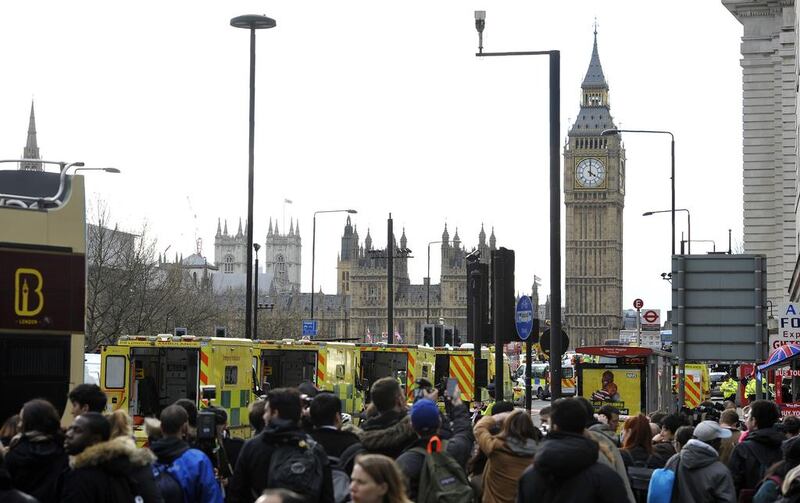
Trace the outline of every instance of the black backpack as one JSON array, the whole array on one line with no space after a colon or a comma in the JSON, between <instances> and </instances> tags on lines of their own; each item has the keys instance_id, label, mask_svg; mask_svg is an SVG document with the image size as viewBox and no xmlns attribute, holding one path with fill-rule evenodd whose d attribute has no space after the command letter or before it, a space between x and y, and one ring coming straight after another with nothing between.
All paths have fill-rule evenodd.
<instances>
[{"instance_id":1,"label":"black backpack","mask_svg":"<svg viewBox=\"0 0 800 503\"><path fill-rule=\"evenodd\" d=\"M172 464L165 465L161 463L155 462L152 466L154 479L165 503L184 503L185 501L183 488L178 481L177 477L171 472Z\"/></svg>"},{"instance_id":2,"label":"black backpack","mask_svg":"<svg viewBox=\"0 0 800 503\"><path fill-rule=\"evenodd\" d=\"M339 458L332 456L328 456L328 460L331 471L334 496L334 503L345 503L350 500L350 477L341 463Z\"/></svg>"},{"instance_id":3,"label":"black backpack","mask_svg":"<svg viewBox=\"0 0 800 503\"><path fill-rule=\"evenodd\" d=\"M627 468L627 473L631 488L633 494L637 503L646 503L651 478L654 471L652 468L647 467L645 462L638 461Z\"/></svg>"},{"instance_id":4,"label":"black backpack","mask_svg":"<svg viewBox=\"0 0 800 503\"><path fill-rule=\"evenodd\" d=\"M271 456L269 470L267 477L267 488L284 488L305 496L319 497L322 487L324 466L321 460L321 450L316 442L308 434L301 438L296 438L277 444Z\"/></svg>"}]
</instances>

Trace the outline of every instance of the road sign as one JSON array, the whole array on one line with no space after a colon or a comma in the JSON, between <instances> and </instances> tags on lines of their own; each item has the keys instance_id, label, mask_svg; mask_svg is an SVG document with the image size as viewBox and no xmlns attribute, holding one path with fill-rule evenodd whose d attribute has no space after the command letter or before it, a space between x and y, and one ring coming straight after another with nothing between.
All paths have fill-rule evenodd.
<instances>
[{"instance_id":1,"label":"road sign","mask_svg":"<svg viewBox=\"0 0 800 503\"><path fill-rule=\"evenodd\" d=\"M646 310L642 316L643 320L650 324L654 324L658 322L660 317L660 313L655 310Z\"/></svg>"},{"instance_id":2,"label":"road sign","mask_svg":"<svg viewBox=\"0 0 800 503\"><path fill-rule=\"evenodd\" d=\"M516 307L515 316L516 331L521 340L527 340L531 333L533 326L533 309L530 297L526 296L519 297Z\"/></svg>"},{"instance_id":3,"label":"road sign","mask_svg":"<svg viewBox=\"0 0 800 503\"><path fill-rule=\"evenodd\" d=\"M317 320L302 320L302 336L317 336Z\"/></svg>"},{"instance_id":4,"label":"road sign","mask_svg":"<svg viewBox=\"0 0 800 503\"><path fill-rule=\"evenodd\" d=\"M644 304L643 300L638 298L636 299L635 299L633 303L633 307L638 310L642 308Z\"/></svg>"}]
</instances>

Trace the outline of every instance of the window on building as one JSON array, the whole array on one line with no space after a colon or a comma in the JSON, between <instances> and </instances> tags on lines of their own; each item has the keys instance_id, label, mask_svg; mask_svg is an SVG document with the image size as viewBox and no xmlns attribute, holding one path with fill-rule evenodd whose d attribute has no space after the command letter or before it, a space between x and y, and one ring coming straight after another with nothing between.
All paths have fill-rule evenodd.
<instances>
[{"instance_id":1,"label":"window on building","mask_svg":"<svg viewBox=\"0 0 800 503\"><path fill-rule=\"evenodd\" d=\"M229 274L234 272L234 257L229 254L224 257L223 266L223 273Z\"/></svg>"},{"instance_id":2,"label":"window on building","mask_svg":"<svg viewBox=\"0 0 800 503\"><path fill-rule=\"evenodd\" d=\"M367 298L368 301L377 301L378 299L378 289L376 285L372 284L371 283L368 287Z\"/></svg>"},{"instance_id":3,"label":"window on building","mask_svg":"<svg viewBox=\"0 0 800 503\"><path fill-rule=\"evenodd\" d=\"M284 258L282 254L278 254L276 257L275 272L275 277L278 283L284 283L288 281L287 267Z\"/></svg>"}]
</instances>

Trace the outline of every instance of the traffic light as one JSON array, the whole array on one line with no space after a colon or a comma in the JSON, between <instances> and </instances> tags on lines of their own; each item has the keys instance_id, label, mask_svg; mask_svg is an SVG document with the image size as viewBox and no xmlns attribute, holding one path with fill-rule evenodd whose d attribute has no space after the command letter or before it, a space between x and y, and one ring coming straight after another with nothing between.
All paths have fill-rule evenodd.
<instances>
[{"instance_id":1,"label":"traffic light","mask_svg":"<svg viewBox=\"0 0 800 503\"><path fill-rule=\"evenodd\" d=\"M502 247L492 251L492 322L496 332L499 336L502 344L516 339L514 283L515 258L514 251Z\"/></svg>"},{"instance_id":2,"label":"traffic light","mask_svg":"<svg viewBox=\"0 0 800 503\"><path fill-rule=\"evenodd\" d=\"M467 336L469 341L477 344L490 342L491 332L489 328L489 288L488 284L489 278L489 265L478 262L477 258L467 263Z\"/></svg>"},{"instance_id":3,"label":"traffic light","mask_svg":"<svg viewBox=\"0 0 800 503\"><path fill-rule=\"evenodd\" d=\"M462 343L462 340L457 327L454 327L453 332L453 346L456 347L461 347Z\"/></svg>"},{"instance_id":4,"label":"traffic light","mask_svg":"<svg viewBox=\"0 0 800 503\"><path fill-rule=\"evenodd\" d=\"M431 347L434 347L433 332L433 325L424 325L423 330L423 345Z\"/></svg>"},{"instance_id":5,"label":"traffic light","mask_svg":"<svg viewBox=\"0 0 800 503\"><path fill-rule=\"evenodd\" d=\"M453 333L453 328L451 327L445 327L443 328L444 332L444 346L449 345L452 347L454 342Z\"/></svg>"},{"instance_id":6,"label":"traffic light","mask_svg":"<svg viewBox=\"0 0 800 503\"><path fill-rule=\"evenodd\" d=\"M435 325L434 328L434 347L440 347L444 346L443 334L442 327L441 325Z\"/></svg>"}]
</instances>

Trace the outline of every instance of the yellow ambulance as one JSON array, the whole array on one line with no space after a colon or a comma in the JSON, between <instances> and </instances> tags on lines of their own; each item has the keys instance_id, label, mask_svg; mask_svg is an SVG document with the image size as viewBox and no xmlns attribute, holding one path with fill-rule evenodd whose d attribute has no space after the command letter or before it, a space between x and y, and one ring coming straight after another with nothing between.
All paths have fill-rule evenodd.
<instances>
[{"instance_id":1,"label":"yellow ambulance","mask_svg":"<svg viewBox=\"0 0 800 503\"><path fill-rule=\"evenodd\" d=\"M434 373L435 356L433 348L414 345L375 343L356 343L360 353L360 384L366 395L366 402L369 402L369 391L372 383L381 378L389 376L394 378L399 382L409 402L413 400L413 391L416 387L415 381L421 377L433 382L435 378Z\"/></svg>"},{"instance_id":2,"label":"yellow ambulance","mask_svg":"<svg viewBox=\"0 0 800 503\"><path fill-rule=\"evenodd\" d=\"M362 411L364 400L363 394L358 388L358 374L360 355L355 344L349 343L285 339L283 340L257 340L252 342L253 352L253 364L260 388L265 392L271 389L286 387L296 387L305 381L315 384L319 389L330 391L337 395L342 401L343 412L353 415L358 414Z\"/></svg>"},{"instance_id":3,"label":"yellow ambulance","mask_svg":"<svg viewBox=\"0 0 800 503\"><path fill-rule=\"evenodd\" d=\"M116 345L103 345L101 355L101 388L108 397L107 412L123 408L133 417L136 442L144 443L143 421L145 417L158 417L163 409L179 399L187 398L201 407L201 388L212 390L215 396L209 403L227 410L229 428L232 435L243 438L249 437L251 433L248 418L248 406L254 398L251 362L252 352L251 341L246 339L182 336L160 334L155 336L121 336Z\"/></svg>"},{"instance_id":4,"label":"yellow ambulance","mask_svg":"<svg viewBox=\"0 0 800 503\"><path fill-rule=\"evenodd\" d=\"M471 401L476 400L474 392L475 377L474 370L474 355L472 343L467 343L458 348L444 347L434 347L435 357L435 374L434 385L442 388L447 379L452 378L457 379L462 400ZM512 398L514 390L508 357L504 353L504 373L503 388L504 398L508 400ZM488 359L488 383L494 383L495 369L494 347L481 347L481 359ZM488 401L489 399L485 386L481 391L481 396L477 398L481 401Z\"/></svg>"}]
</instances>

